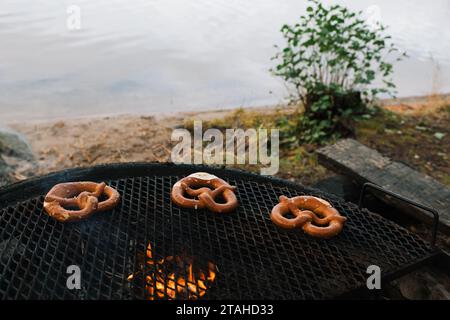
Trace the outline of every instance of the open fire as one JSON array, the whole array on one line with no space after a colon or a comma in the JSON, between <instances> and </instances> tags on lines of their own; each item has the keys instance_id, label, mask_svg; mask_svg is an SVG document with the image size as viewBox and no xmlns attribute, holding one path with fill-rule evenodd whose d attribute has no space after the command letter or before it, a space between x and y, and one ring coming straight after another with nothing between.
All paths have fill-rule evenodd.
<instances>
[{"instance_id":1,"label":"open fire","mask_svg":"<svg viewBox=\"0 0 450 320\"><path fill-rule=\"evenodd\" d=\"M127 277L128 281L132 281L138 273L142 272L145 278L145 290L149 300L160 299L179 299L196 300L204 296L213 283L216 277L216 266L213 262L208 262L206 271L196 266L193 259L183 254L174 256L168 256L158 260L154 257L151 246L149 243L146 250L146 255L144 271L132 274Z\"/></svg>"}]
</instances>

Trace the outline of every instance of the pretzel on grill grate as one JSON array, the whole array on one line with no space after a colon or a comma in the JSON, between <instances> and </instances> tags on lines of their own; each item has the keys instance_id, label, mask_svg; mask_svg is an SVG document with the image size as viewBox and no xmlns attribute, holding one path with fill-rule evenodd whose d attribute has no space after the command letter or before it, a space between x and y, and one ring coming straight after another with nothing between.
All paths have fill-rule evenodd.
<instances>
[{"instance_id":1,"label":"pretzel on grill grate","mask_svg":"<svg viewBox=\"0 0 450 320\"><path fill-rule=\"evenodd\" d=\"M55 185L47 194L44 200L44 209L50 216L61 222L79 221L88 217L97 212L107 211L113 209L118 203L120 196L118 192L104 183L86 182L70 182ZM104 201L98 201L101 196L107 197ZM72 208L78 208L78 210L72 210Z\"/></svg>"},{"instance_id":2,"label":"pretzel on grill grate","mask_svg":"<svg viewBox=\"0 0 450 320\"><path fill-rule=\"evenodd\" d=\"M283 196L279 197L280 203L273 208L271 214L271 220L280 227L285 229L302 228L304 232L314 237L323 238L330 238L335 236L340 233L347 218L341 216L337 210L328 202L319 198L311 196L300 196L292 198ZM292 219L285 217L289 213L295 216Z\"/></svg>"},{"instance_id":3,"label":"pretzel on grill grate","mask_svg":"<svg viewBox=\"0 0 450 320\"><path fill-rule=\"evenodd\" d=\"M199 172L190 175L182 179L175 183L172 189L171 196L172 201L179 206L186 208L201 209L206 208L213 212L220 213L225 213L233 211L238 206L238 202L235 194L234 193L236 187L230 185L225 181L213 175L203 172ZM219 195L221 194L226 203L218 203L216 200ZM190 196L191 198L186 197L186 195Z\"/></svg>"}]
</instances>

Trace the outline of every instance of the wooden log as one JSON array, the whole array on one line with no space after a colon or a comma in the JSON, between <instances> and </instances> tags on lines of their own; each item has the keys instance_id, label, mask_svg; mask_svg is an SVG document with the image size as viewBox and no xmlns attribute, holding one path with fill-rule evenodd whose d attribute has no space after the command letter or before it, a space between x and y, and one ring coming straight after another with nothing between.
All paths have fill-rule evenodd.
<instances>
[{"instance_id":1,"label":"wooden log","mask_svg":"<svg viewBox=\"0 0 450 320\"><path fill-rule=\"evenodd\" d=\"M396 162L382 155L377 151L367 147L352 139L343 139L332 145L322 148L317 151L319 162L326 167L332 170L349 177L359 184L370 182L378 185L390 191L437 210L440 216L440 229L447 233L450 233L450 189L431 177L417 171L402 163ZM433 218L431 214L422 210L417 209L405 204L383 196L384 201L426 223L431 223Z\"/></svg>"}]
</instances>

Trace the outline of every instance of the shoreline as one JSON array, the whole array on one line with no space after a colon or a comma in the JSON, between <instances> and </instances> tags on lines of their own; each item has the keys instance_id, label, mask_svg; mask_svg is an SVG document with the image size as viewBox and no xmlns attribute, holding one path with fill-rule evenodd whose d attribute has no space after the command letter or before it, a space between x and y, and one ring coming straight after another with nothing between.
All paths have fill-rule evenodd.
<instances>
[{"instance_id":1,"label":"shoreline","mask_svg":"<svg viewBox=\"0 0 450 320\"><path fill-rule=\"evenodd\" d=\"M259 112L264 111L272 111L281 108L289 109L293 108L292 106L282 105L269 105L267 106L232 107L231 108L207 109L200 111L180 111L166 112L144 113L134 113L100 114L89 116L59 117L48 119L43 119L19 121L20 120L5 122L0 122L0 127L4 126L13 128L18 127L32 125L39 125L55 123L63 121L69 121L80 122L92 120L126 118L138 118L142 117L153 118L156 120L177 119L188 118L195 116L205 120L231 113L237 110L242 109Z\"/></svg>"},{"instance_id":2,"label":"shoreline","mask_svg":"<svg viewBox=\"0 0 450 320\"><path fill-rule=\"evenodd\" d=\"M242 109L250 111L272 111L281 108L289 110L296 107L285 104L272 104L274 105L252 106L245 106L225 108L209 109L208 108L192 111L179 111L159 112L137 113L130 112L128 113L103 113L94 115L78 116L58 117L47 119L28 120L0 121L0 126L15 127L22 125L45 124L63 121L82 121L96 119L112 119L122 117L130 118L131 117L152 117L158 120L176 118L197 116L200 120L222 115L227 114L236 110ZM424 96L411 96L399 98L388 98L376 100L376 104L384 107L393 105L399 107L400 111L407 112L409 111L414 112L424 104L429 104L430 100L438 100L450 102L450 92L443 94L432 94ZM391 111L397 111L395 109Z\"/></svg>"}]
</instances>

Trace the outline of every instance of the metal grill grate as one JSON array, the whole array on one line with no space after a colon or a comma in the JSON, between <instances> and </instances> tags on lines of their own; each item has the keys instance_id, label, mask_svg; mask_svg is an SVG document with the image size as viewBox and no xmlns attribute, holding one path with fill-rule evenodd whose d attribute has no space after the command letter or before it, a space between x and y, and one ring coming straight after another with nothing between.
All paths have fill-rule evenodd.
<instances>
[{"instance_id":1,"label":"metal grill grate","mask_svg":"<svg viewBox=\"0 0 450 320\"><path fill-rule=\"evenodd\" d=\"M188 272L185 266L173 269L157 262L166 257L187 257L202 269L211 261L215 266L216 278L208 283L207 289L180 290L175 298L187 298L196 290L198 298L219 299L320 299L336 297L365 285L368 265L379 265L384 275L397 273L432 255L433 251L425 242L393 223L375 214L360 210L354 205L324 194L285 182L229 170L208 169L239 188L237 194L240 204L236 212L222 215L200 210L196 211L178 208L170 202L170 188L180 178L190 173L206 169L187 166L143 165L137 170L125 165L106 167L56 175L31 181L1 194L0 199L5 201L20 189L32 197L0 210L0 297L4 299L129 299L170 298L172 287L170 283L171 271L178 277L189 278ZM99 213L82 222L62 224L49 217L42 209L44 189L56 182L85 179L99 179L121 177L107 182L122 194L121 204L112 212ZM294 196L303 194L314 194L330 201L348 220L341 235L331 240L314 239L300 232L279 229L270 221L269 214L281 195ZM81 269L82 290L69 290L66 286L67 275L66 268L70 265L78 265ZM148 282L148 275L155 277L157 272L162 279L162 289L157 287L157 281ZM147 251L149 243L152 249L151 260ZM198 287L198 281L190 284Z\"/></svg>"}]
</instances>

